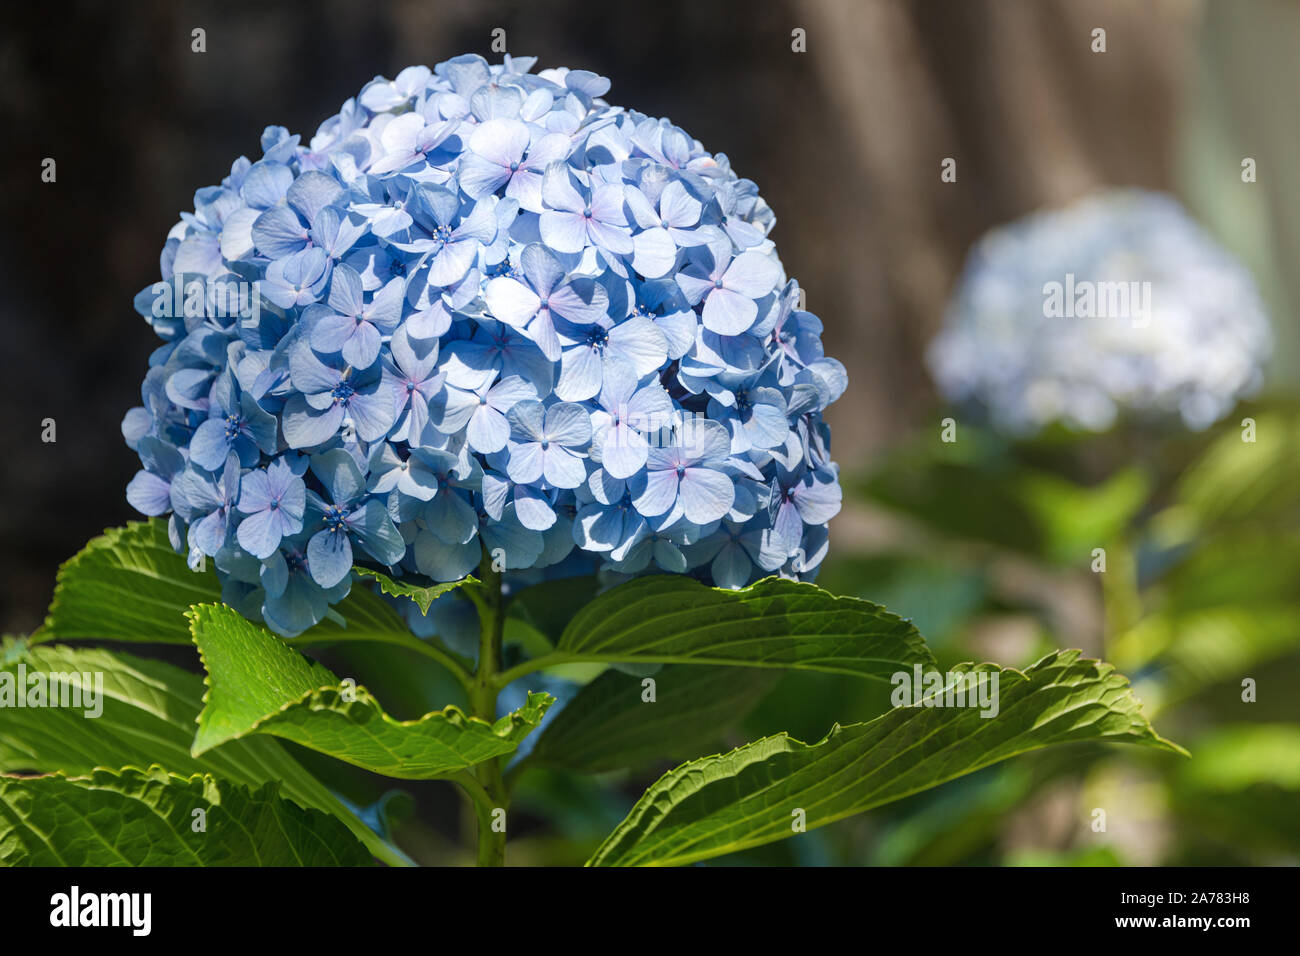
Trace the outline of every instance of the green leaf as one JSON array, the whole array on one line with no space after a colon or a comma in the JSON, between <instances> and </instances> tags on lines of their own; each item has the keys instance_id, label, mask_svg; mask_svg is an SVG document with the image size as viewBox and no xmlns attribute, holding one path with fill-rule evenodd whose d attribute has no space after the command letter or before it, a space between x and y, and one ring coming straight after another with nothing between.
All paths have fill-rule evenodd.
<instances>
[{"instance_id":1,"label":"green leaf","mask_svg":"<svg viewBox=\"0 0 1300 956\"><path fill-rule=\"evenodd\" d=\"M188 613L193 640L206 671L204 705L198 721L199 728L191 749L196 756L219 744L246 735L260 721L318 689L340 685L340 681L329 669L294 650L268 631L245 618L224 604L195 605Z\"/></svg>"},{"instance_id":2,"label":"green leaf","mask_svg":"<svg viewBox=\"0 0 1300 956\"><path fill-rule=\"evenodd\" d=\"M200 605L190 610L193 638L207 671L208 691L192 750L197 756L224 742L260 732L275 735L376 773L404 779L427 779L447 776L489 759L513 752L524 737L539 724L553 697L531 692L524 707L491 723L450 706L412 721L398 721L388 716L364 688L344 685L327 668L302 656L276 637L224 605Z\"/></svg>"},{"instance_id":3,"label":"green leaf","mask_svg":"<svg viewBox=\"0 0 1300 956\"><path fill-rule=\"evenodd\" d=\"M770 577L740 591L710 588L693 579L672 575L658 575L636 579L605 592L577 613L566 628L555 651L506 673L506 680L542 666L575 661L713 664L815 670L888 680L893 673L918 665L933 666L933 656L912 624L876 605L856 598L837 597L811 584Z\"/></svg>"},{"instance_id":4,"label":"green leaf","mask_svg":"<svg viewBox=\"0 0 1300 956\"><path fill-rule=\"evenodd\" d=\"M544 693L530 692L524 706L492 723L466 714L454 704L411 721L398 721L387 715L364 688L329 687L312 691L253 724L243 733L269 733L384 776L403 779L430 779L446 777L490 759L512 753L523 739L538 726L554 698Z\"/></svg>"},{"instance_id":5,"label":"green leaf","mask_svg":"<svg viewBox=\"0 0 1300 956\"><path fill-rule=\"evenodd\" d=\"M173 643L187 643L188 632L183 615L189 605L220 600L221 588L213 570L191 571L183 558L172 549L164 521L157 519L147 522L132 522L122 528L109 529L61 566L45 626L33 641L87 639Z\"/></svg>"},{"instance_id":6,"label":"green leaf","mask_svg":"<svg viewBox=\"0 0 1300 956\"><path fill-rule=\"evenodd\" d=\"M339 821L319 811L304 809L278 796L275 782L253 791L207 775L180 777L156 767L146 770L98 770L79 780L56 776L20 778L0 776L0 865L17 866L353 866L369 864L370 855ZM196 830L196 820L204 818L204 826Z\"/></svg>"},{"instance_id":7,"label":"green leaf","mask_svg":"<svg viewBox=\"0 0 1300 956\"><path fill-rule=\"evenodd\" d=\"M453 582L439 583L429 586L419 586L404 582L397 582L387 575L379 571L358 566L353 568L354 574L375 579L384 593L394 597L403 597L411 599L420 607L421 613L427 615L432 602L442 595L465 585L476 585L480 583L471 575Z\"/></svg>"},{"instance_id":8,"label":"green leaf","mask_svg":"<svg viewBox=\"0 0 1300 956\"><path fill-rule=\"evenodd\" d=\"M34 672L68 675L73 684L94 686L95 675L103 675L99 717L85 717L85 709L0 707L0 772L61 773L70 777L87 775L97 768L148 767L155 763L184 776L209 773L230 782L256 788L275 780L281 784L281 795L306 808L315 808L336 816L383 861L401 866L410 862L371 831L340 800L286 752L284 746L267 736L227 742L195 759L190 750L203 692L202 678L166 663L93 648L47 645L28 649L16 644L0 666L0 670L17 676L22 663L28 676Z\"/></svg>"},{"instance_id":9,"label":"green leaf","mask_svg":"<svg viewBox=\"0 0 1300 956\"><path fill-rule=\"evenodd\" d=\"M592 865L679 865L791 837L795 811L803 810L809 830L916 793L1012 756L1052 744L1093 740L1125 741L1183 752L1157 735L1143 716L1126 680L1109 665L1080 658L1077 651L1059 651L1041 660L1025 673L984 664L973 671L998 675L998 714L987 718L975 707L910 706L897 708L867 723L833 727L825 739L810 745L783 734L759 740L728 753L685 763L654 783L588 862Z\"/></svg>"},{"instance_id":10,"label":"green leaf","mask_svg":"<svg viewBox=\"0 0 1300 956\"><path fill-rule=\"evenodd\" d=\"M679 760L705 752L730 726L739 721L782 675L781 671L744 668L671 665L655 673L655 701L644 701L642 679L611 669L583 689L545 726L527 760L533 763L578 771L601 772L646 764L658 759Z\"/></svg>"}]
</instances>

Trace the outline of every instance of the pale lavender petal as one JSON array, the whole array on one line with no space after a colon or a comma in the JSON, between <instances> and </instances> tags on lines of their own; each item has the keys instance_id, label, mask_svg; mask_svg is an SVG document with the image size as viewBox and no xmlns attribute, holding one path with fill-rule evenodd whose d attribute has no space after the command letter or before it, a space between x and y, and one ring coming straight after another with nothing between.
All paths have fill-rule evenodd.
<instances>
[{"instance_id":1,"label":"pale lavender petal","mask_svg":"<svg viewBox=\"0 0 1300 956\"><path fill-rule=\"evenodd\" d=\"M342 581L351 571L353 563L352 547L347 534L327 531L320 531L309 540L307 551L308 567L313 580L323 588L330 588Z\"/></svg>"},{"instance_id":2,"label":"pale lavender petal","mask_svg":"<svg viewBox=\"0 0 1300 956\"><path fill-rule=\"evenodd\" d=\"M391 387L381 387L370 393L356 392L348 402L348 412L356 427L357 434L363 441L372 442L384 437L396 421L396 407Z\"/></svg>"},{"instance_id":3,"label":"pale lavender petal","mask_svg":"<svg viewBox=\"0 0 1300 956\"><path fill-rule=\"evenodd\" d=\"M332 404L322 412L312 408L301 395L293 395L287 403L282 414L282 427L285 439L290 448L301 449L313 447L327 441L336 435L345 413L341 405Z\"/></svg>"},{"instance_id":4,"label":"pale lavender petal","mask_svg":"<svg viewBox=\"0 0 1300 956\"><path fill-rule=\"evenodd\" d=\"M508 412L508 419L515 433L530 441L539 442L545 438L545 410L540 401L522 401L515 404Z\"/></svg>"},{"instance_id":5,"label":"pale lavender petal","mask_svg":"<svg viewBox=\"0 0 1300 956\"><path fill-rule=\"evenodd\" d=\"M631 365L638 378L658 370L664 363L666 358L666 342L662 333L651 319L645 316L634 316L611 329L608 336L607 354L617 356Z\"/></svg>"},{"instance_id":6,"label":"pale lavender petal","mask_svg":"<svg viewBox=\"0 0 1300 956\"><path fill-rule=\"evenodd\" d=\"M746 586L752 570L752 565L743 548L737 542L728 542L718 553L711 564L710 569L715 585L722 588L736 589Z\"/></svg>"},{"instance_id":7,"label":"pale lavender petal","mask_svg":"<svg viewBox=\"0 0 1300 956\"><path fill-rule=\"evenodd\" d=\"M510 433L510 429L505 417L501 412L489 405L479 405L470 418L466 435L470 446L474 451L484 454L489 454L499 451L505 447Z\"/></svg>"},{"instance_id":8,"label":"pale lavender petal","mask_svg":"<svg viewBox=\"0 0 1300 956\"><path fill-rule=\"evenodd\" d=\"M713 280L707 277L701 277L684 272L676 274L675 279L690 304L696 305L715 288Z\"/></svg>"},{"instance_id":9,"label":"pale lavender petal","mask_svg":"<svg viewBox=\"0 0 1300 956\"><path fill-rule=\"evenodd\" d=\"M508 412L513 405L520 401L539 398L538 392L535 386L530 382L517 375L510 375L493 385L487 394L487 401L489 405L503 413Z\"/></svg>"},{"instance_id":10,"label":"pale lavender petal","mask_svg":"<svg viewBox=\"0 0 1300 956\"><path fill-rule=\"evenodd\" d=\"M128 503L140 513L151 516L160 516L171 510L170 495L170 485L166 480L146 471L139 471L128 484L126 494Z\"/></svg>"},{"instance_id":11,"label":"pale lavender petal","mask_svg":"<svg viewBox=\"0 0 1300 956\"><path fill-rule=\"evenodd\" d=\"M604 287L592 280L582 277L578 277L568 283L555 289L548 299L549 308L556 314L575 324L591 324L606 318L609 305L609 297Z\"/></svg>"},{"instance_id":12,"label":"pale lavender petal","mask_svg":"<svg viewBox=\"0 0 1300 956\"><path fill-rule=\"evenodd\" d=\"M625 227L603 223L593 218L586 220L587 232L593 244L618 255L631 255L634 251L634 244L630 234Z\"/></svg>"},{"instance_id":13,"label":"pale lavender petal","mask_svg":"<svg viewBox=\"0 0 1300 956\"><path fill-rule=\"evenodd\" d=\"M470 153L461 158L457 173L460 186L474 200L493 194L504 184L511 180L511 173L508 167L493 162L480 156Z\"/></svg>"},{"instance_id":14,"label":"pale lavender petal","mask_svg":"<svg viewBox=\"0 0 1300 956\"><path fill-rule=\"evenodd\" d=\"M633 504L637 511L649 518L666 513L675 504L678 494L678 477L674 470L662 470L660 471L649 471L635 477L632 482Z\"/></svg>"},{"instance_id":15,"label":"pale lavender petal","mask_svg":"<svg viewBox=\"0 0 1300 956\"><path fill-rule=\"evenodd\" d=\"M358 322L353 316L336 313L322 316L311 328L310 341L312 349L322 353L340 352L344 346L357 330Z\"/></svg>"},{"instance_id":16,"label":"pale lavender petal","mask_svg":"<svg viewBox=\"0 0 1300 956\"><path fill-rule=\"evenodd\" d=\"M469 239L460 241L447 242L429 266L429 277L431 282L440 286L451 286L464 277L475 260L481 244L476 240Z\"/></svg>"},{"instance_id":17,"label":"pale lavender petal","mask_svg":"<svg viewBox=\"0 0 1300 956\"><path fill-rule=\"evenodd\" d=\"M364 322L355 327L354 334L344 342L341 350L343 359L356 369L368 369L378 358L382 342L381 333L370 322Z\"/></svg>"},{"instance_id":18,"label":"pale lavender petal","mask_svg":"<svg viewBox=\"0 0 1300 956\"><path fill-rule=\"evenodd\" d=\"M698 223L702 208L700 201L689 195L680 181L674 180L661 193L659 201L660 218L665 226L682 228L693 226Z\"/></svg>"},{"instance_id":19,"label":"pale lavender petal","mask_svg":"<svg viewBox=\"0 0 1300 956\"><path fill-rule=\"evenodd\" d=\"M735 497L735 489L730 477L718 471L704 468L687 468L680 482L679 493L686 519L698 524L704 524L721 519L730 509Z\"/></svg>"},{"instance_id":20,"label":"pale lavender petal","mask_svg":"<svg viewBox=\"0 0 1300 956\"><path fill-rule=\"evenodd\" d=\"M557 251L567 253L580 253L585 246L587 238L587 221L581 214L567 211L546 210L541 214L539 225L541 237L548 246Z\"/></svg>"},{"instance_id":21,"label":"pale lavender petal","mask_svg":"<svg viewBox=\"0 0 1300 956\"><path fill-rule=\"evenodd\" d=\"M564 163L557 161L546 168L543 181L543 201L549 209L580 214L584 207L584 201L572 184L570 175Z\"/></svg>"},{"instance_id":22,"label":"pale lavender petal","mask_svg":"<svg viewBox=\"0 0 1300 956\"><path fill-rule=\"evenodd\" d=\"M492 119L478 125L469 138L469 147L474 153L499 166L506 167L521 160L529 143L530 135L528 127L525 123L511 119Z\"/></svg>"},{"instance_id":23,"label":"pale lavender petal","mask_svg":"<svg viewBox=\"0 0 1300 956\"><path fill-rule=\"evenodd\" d=\"M586 478L585 460L562 447L553 444L543 452L544 462L544 475L547 483L556 488L576 488L583 484Z\"/></svg>"},{"instance_id":24,"label":"pale lavender petal","mask_svg":"<svg viewBox=\"0 0 1300 956\"><path fill-rule=\"evenodd\" d=\"M648 443L644 437L623 422L606 431L601 452L603 467L612 476L618 478L629 478L646 465L647 457Z\"/></svg>"},{"instance_id":25,"label":"pale lavender petal","mask_svg":"<svg viewBox=\"0 0 1300 956\"><path fill-rule=\"evenodd\" d=\"M523 527L536 531L545 531L555 524L557 517L548 500L540 493L534 489L522 486L516 489L514 500L516 516Z\"/></svg>"},{"instance_id":26,"label":"pale lavender petal","mask_svg":"<svg viewBox=\"0 0 1300 956\"><path fill-rule=\"evenodd\" d=\"M566 402L584 401L599 394L602 382L602 360L595 350L585 345L579 345L566 350L562 353L560 374L555 387L555 395Z\"/></svg>"},{"instance_id":27,"label":"pale lavender petal","mask_svg":"<svg viewBox=\"0 0 1300 956\"><path fill-rule=\"evenodd\" d=\"M539 296L547 296L564 277L564 267L551 251L541 244L533 243L526 247L520 257L520 265L526 279Z\"/></svg>"},{"instance_id":28,"label":"pale lavender petal","mask_svg":"<svg viewBox=\"0 0 1300 956\"><path fill-rule=\"evenodd\" d=\"M536 481L542 477L546 458L538 442L509 442L507 446L508 451L507 474L512 481L521 484L528 484Z\"/></svg>"},{"instance_id":29,"label":"pale lavender petal","mask_svg":"<svg viewBox=\"0 0 1300 956\"><path fill-rule=\"evenodd\" d=\"M246 517L240 524L237 530L237 538L241 547L255 558L262 559L268 557L276 551L282 538L279 519L272 510L265 510Z\"/></svg>"},{"instance_id":30,"label":"pale lavender petal","mask_svg":"<svg viewBox=\"0 0 1300 956\"><path fill-rule=\"evenodd\" d=\"M664 276L672 269L676 262L677 246L664 228L651 228L639 233L633 237L633 268L643 277L652 279Z\"/></svg>"},{"instance_id":31,"label":"pale lavender petal","mask_svg":"<svg viewBox=\"0 0 1300 956\"><path fill-rule=\"evenodd\" d=\"M803 521L811 525L826 524L840 511L842 502L842 490L837 481L830 477L819 475L807 475L803 481L792 490L792 498Z\"/></svg>"},{"instance_id":32,"label":"pale lavender petal","mask_svg":"<svg viewBox=\"0 0 1300 956\"><path fill-rule=\"evenodd\" d=\"M578 447L586 445L591 440L591 425L589 412L583 406L568 402L561 402L550 407L546 412L544 422L545 438L551 442L570 447Z\"/></svg>"},{"instance_id":33,"label":"pale lavender petal","mask_svg":"<svg viewBox=\"0 0 1300 956\"><path fill-rule=\"evenodd\" d=\"M224 419L213 418L205 421L199 425L191 439L190 446L190 457L194 463L210 471L215 471L223 465L230 450L231 442L226 436L226 427ZM163 512L151 512L156 515Z\"/></svg>"},{"instance_id":34,"label":"pale lavender petal","mask_svg":"<svg viewBox=\"0 0 1300 956\"><path fill-rule=\"evenodd\" d=\"M537 313L542 301L532 290L515 279L506 277L499 277L488 281L484 291L484 298L491 315L515 328L524 328Z\"/></svg>"},{"instance_id":35,"label":"pale lavender petal","mask_svg":"<svg viewBox=\"0 0 1300 956\"><path fill-rule=\"evenodd\" d=\"M738 335L746 331L753 325L758 313L757 306L753 299L727 288L714 288L706 299L702 315L703 326L721 335L731 336Z\"/></svg>"},{"instance_id":36,"label":"pale lavender petal","mask_svg":"<svg viewBox=\"0 0 1300 956\"><path fill-rule=\"evenodd\" d=\"M741 254L729 265L723 277L724 287L752 299L758 299L772 292L780 276L779 268L772 258L762 253L749 251Z\"/></svg>"}]
</instances>

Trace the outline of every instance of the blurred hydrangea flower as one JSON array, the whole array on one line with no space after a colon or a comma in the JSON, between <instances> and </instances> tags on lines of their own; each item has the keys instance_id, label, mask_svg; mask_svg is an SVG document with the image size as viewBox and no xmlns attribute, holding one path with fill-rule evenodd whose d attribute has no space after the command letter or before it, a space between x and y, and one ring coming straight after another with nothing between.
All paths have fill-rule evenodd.
<instances>
[{"instance_id":1,"label":"blurred hydrangea flower","mask_svg":"<svg viewBox=\"0 0 1300 956\"><path fill-rule=\"evenodd\" d=\"M554 69L532 74L533 59L508 58L500 65L465 56L371 81L307 142L277 126L263 132L261 159L239 158L222 184L200 190L162 249L161 281L140 292L135 305L162 340L122 432L144 466L128 488L128 501L147 515L169 515L172 543L196 565L211 556L231 604L288 636L316 624L353 587L353 562L385 568L397 577L457 580L488 556L504 567L510 587L570 574L690 573L709 583L736 588L767 574L814 576L841 496L822 413L846 388L845 370L822 352L819 320L795 308L799 287L786 277L768 234L775 220L752 184L672 124L606 104L607 80L588 72Z\"/></svg>"},{"instance_id":2,"label":"blurred hydrangea flower","mask_svg":"<svg viewBox=\"0 0 1300 956\"><path fill-rule=\"evenodd\" d=\"M1078 430L1102 431L1123 415L1153 420L1178 415L1189 428L1203 429L1228 413L1238 400L1259 388L1273 338L1253 278L1168 196L1126 189L1104 191L1059 210L1040 212L986 234L970 254L941 331L929 348L928 362L941 391L952 401L983 406L995 426L1014 434L1029 434L1056 420Z\"/></svg>"}]
</instances>

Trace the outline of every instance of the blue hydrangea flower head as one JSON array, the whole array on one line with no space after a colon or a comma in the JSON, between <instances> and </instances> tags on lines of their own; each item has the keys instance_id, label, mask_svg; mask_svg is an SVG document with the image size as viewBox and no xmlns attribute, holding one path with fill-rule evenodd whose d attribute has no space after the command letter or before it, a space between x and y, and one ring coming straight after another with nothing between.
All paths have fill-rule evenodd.
<instances>
[{"instance_id":1,"label":"blue hydrangea flower head","mask_svg":"<svg viewBox=\"0 0 1300 956\"><path fill-rule=\"evenodd\" d=\"M355 563L411 580L456 581L490 559L519 585L564 575L690 574L717 586L740 587L769 574L811 579L825 553L827 523L839 509L840 490L822 413L847 387L845 368L822 351L820 321L805 312L768 236L775 220L754 185L672 123L607 104L608 80L585 71L534 68L533 59L466 56L372 80L308 139L268 126L256 161L240 157L220 185L201 189L163 246L160 277L134 303L164 343L150 357L140 406L127 413L122 432L143 466L126 490L129 503L148 516L167 516L173 544L196 566L211 557L232 606L289 636L314 625L352 588Z\"/></svg>"},{"instance_id":2,"label":"blue hydrangea flower head","mask_svg":"<svg viewBox=\"0 0 1300 956\"><path fill-rule=\"evenodd\" d=\"M1237 402L1259 389L1274 339L1253 277L1169 196L1137 189L1107 189L1065 207L1038 212L986 234L971 251L941 331L928 350L929 365L942 393L951 400L980 410L1000 431L1029 435L1054 421L1082 431L1104 431L1122 417L1149 420L1179 418L1189 428L1202 429L1228 414Z\"/></svg>"}]
</instances>

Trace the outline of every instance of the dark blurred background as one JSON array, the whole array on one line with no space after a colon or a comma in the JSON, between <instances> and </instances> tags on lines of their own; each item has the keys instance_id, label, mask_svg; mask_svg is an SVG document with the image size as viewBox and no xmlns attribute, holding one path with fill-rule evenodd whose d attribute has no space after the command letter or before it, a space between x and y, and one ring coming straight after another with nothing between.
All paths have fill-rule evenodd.
<instances>
[{"instance_id":1,"label":"dark blurred background","mask_svg":"<svg viewBox=\"0 0 1300 956\"><path fill-rule=\"evenodd\" d=\"M1219 220L1220 232L1254 268L1276 310L1292 299L1280 262L1293 261L1297 242L1294 196L1281 196L1297 130L1265 122L1260 96L1283 104L1297 22L1295 5L1071 0L773 0L757 3L662 0L652 4L463 0L315 4L146 0L130 3L6 4L0 41L0 120L7 144L0 162L0 292L3 479L0 485L0 628L26 633L40 622L58 565L98 531L133 517L122 492L137 465L119 437L120 417L134 404L154 337L130 306L134 293L157 278L157 259L167 231L199 187L219 182L239 154L257 155L261 128L276 123L308 136L371 76L468 52L490 53L491 31L503 27L510 52L609 76L611 102L672 119L755 181L779 218L773 235L788 272L808 290L808 307L826 322L825 346L851 369L851 391L831 410L836 456L850 473L929 413L934 401L921 358L970 243L988 227L1110 182L1180 190L1195 212ZM1243 153L1257 157L1262 179L1250 202L1218 203L1200 181L1234 182ZM1106 54L1090 52L1090 31L1099 25L1109 33ZM958 159L958 183L940 183L940 161ZM57 182L40 181L45 157L57 160ZM206 53L191 52L191 30L206 30ZM57 442L42 443L42 420L56 420ZM837 523L841 536L859 533L851 513ZM791 50L795 28L806 30L806 53ZM1282 328L1280 354L1293 355L1291 332Z\"/></svg>"}]
</instances>

